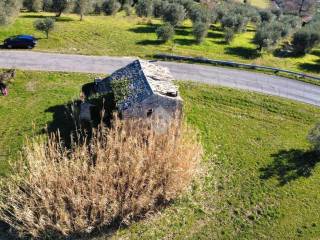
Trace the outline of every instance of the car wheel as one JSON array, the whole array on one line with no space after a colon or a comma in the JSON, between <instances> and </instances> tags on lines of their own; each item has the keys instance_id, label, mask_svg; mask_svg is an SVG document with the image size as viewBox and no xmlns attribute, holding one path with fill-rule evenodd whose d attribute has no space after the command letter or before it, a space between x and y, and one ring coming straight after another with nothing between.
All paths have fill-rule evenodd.
<instances>
[{"instance_id":1,"label":"car wheel","mask_svg":"<svg viewBox=\"0 0 320 240\"><path fill-rule=\"evenodd\" d=\"M12 49L12 45L8 44L10 45L7 45L8 50L9 49Z\"/></svg>"},{"instance_id":2,"label":"car wheel","mask_svg":"<svg viewBox=\"0 0 320 240\"><path fill-rule=\"evenodd\" d=\"M27 47L28 49L32 49L34 47L32 45L28 45Z\"/></svg>"}]
</instances>

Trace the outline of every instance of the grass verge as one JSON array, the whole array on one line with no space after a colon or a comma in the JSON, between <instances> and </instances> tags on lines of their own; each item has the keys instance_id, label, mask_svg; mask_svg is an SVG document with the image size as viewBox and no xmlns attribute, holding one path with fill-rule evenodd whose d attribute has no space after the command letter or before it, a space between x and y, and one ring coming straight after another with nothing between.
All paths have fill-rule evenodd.
<instances>
[{"instance_id":1,"label":"grass verge","mask_svg":"<svg viewBox=\"0 0 320 240\"><path fill-rule=\"evenodd\" d=\"M206 171L199 184L194 187L191 192L178 200L167 209L149 218L136 223L127 228L116 229L110 232L98 233L90 239L104 239L108 236L115 239L125 238L136 239L206 239L210 238L223 239L285 239L308 239L317 238L320 233L320 198L318 187L320 176L320 168L318 160L307 154L309 147L305 138L310 128L319 120L320 114L319 108L275 97L231 89L184 82L179 82L180 87L185 103L185 112L187 121L199 129L202 143L205 150L205 159L202 164ZM90 81L95 76L80 74L28 72L18 71L16 82L11 86L9 98L0 97L0 147L9 151L14 159L16 155L16 150L20 149L25 135L30 137L40 132L47 124L51 127L58 127L66 124L63 105L69 100L78 95L81 84ZM5 164L7 159L3 158L0 172L9 174ZM32 131L32 123L35 123Z\"/></svg>"}]
</instances>

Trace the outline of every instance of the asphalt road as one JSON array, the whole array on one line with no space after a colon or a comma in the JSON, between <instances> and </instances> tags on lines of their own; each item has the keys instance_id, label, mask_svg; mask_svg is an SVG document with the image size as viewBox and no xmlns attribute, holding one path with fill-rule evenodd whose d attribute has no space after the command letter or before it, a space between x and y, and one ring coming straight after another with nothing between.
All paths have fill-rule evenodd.
<instances>
[{"instance_id":1,"label":"asphalt road","mask_svg":"<svg viewBox=\"0 0 320 240\"><path fill-rule=\"evenodd\" d=\"M282 77L260 73L234 69L185 63L181 63L157 61L155 63L169 68L176 79L181 80L187 80L248 90L282 97L314 105L320 106L320 86L318 86ZM28 51L0 51L0 68L15 68L25 70L55 71L109 74L123 66L136 59L129 57L108 57L92 56L72 55L34 52Z\"/></svg>"}]
</instances>

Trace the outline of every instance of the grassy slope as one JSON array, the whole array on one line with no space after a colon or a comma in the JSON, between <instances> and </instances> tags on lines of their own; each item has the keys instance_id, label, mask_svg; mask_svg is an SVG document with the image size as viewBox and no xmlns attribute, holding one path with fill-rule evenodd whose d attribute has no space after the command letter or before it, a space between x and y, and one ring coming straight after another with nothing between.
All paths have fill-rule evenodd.
<instances>
[{"instance_id":1,"label":"grassy slope","mask_svg":"<svg viewBox=\"0 0 320 240\"><path fill-rule=\"evenodd\" d=\"M134 224L130 227L113 233L113 238L148 239L206 239L210 238L227 239L294 239L299 237L303 239L317 238L320 234L320 195L318 189L320 177L320 165L311 166L312 159L306 157L299 160L299 150L305 151L308 147L305 137L308 131L320 117L320 110L314 107L273 97L224 88L186 83L180 83L182 93L186 106L186 119L200 130L201 138L206 150L206 155L203 165L206 172L203 177L191 192L162 212L148 219ZM61 123L64 118L62 105L78 94L81 84L92 80L93 76L78 74L26 72L19 72L15 84L11 87L9 97L0 97L0 149L11 150L11 154L15 158L17 149L21 148L24 136L32 136L33 132L38 133L48 123L54 119ZM8 170L4 163L0 173L5 174ZM271 176L262 178L267 172L260 168L267 168ZM310 177L300 176L310 170ZM104 234L93 239L106 239ZM32 132L32 122L35 126ZM290 157L284 155L290 153Z\"/></svg>"},{"instance_id":2,"label":"grassy slope","mask_svg":"<svg viewBox=\"0 0 320 240\"><path fill-rule=\"evenodd\" d=\"M135 17L125 17L120 14L114 17L100 16L87 16L83 22L78 21L79 17L75 15L65 15L57 24L56 29L51 35L50 39L41 39L36 50L67 53L72 53L94 55L109 55L128 56L151 57L153 54L161 52L178 54L182 55L203 56L216 59L227 60L258 64L277 67L316 74L320 73L319 57L320 53L319 49L314 51L302 58L279 58L274 56L270 53L265 53L261 56L257 55L255 45L251 43L252 38L254 34L254 29L250 28L248 32L238 35L231 45L226 45L223 41L223 33L220 28L216 26L208 32L209 34L204 43L200 45L196 45L193 39L191 23L187 21L184 26L176 30L175 43L159 44L156 37L155 30L162 22L159 20L153 20L153 25L143 24L143 20ZM38 37L45 37L42 33L36 32L33 28L33 22L44 14L23 13L14 24L6 27L0 27L0 41L11 35L24 33L29 34L33 34Z\"/></svg>"}]
</instances>

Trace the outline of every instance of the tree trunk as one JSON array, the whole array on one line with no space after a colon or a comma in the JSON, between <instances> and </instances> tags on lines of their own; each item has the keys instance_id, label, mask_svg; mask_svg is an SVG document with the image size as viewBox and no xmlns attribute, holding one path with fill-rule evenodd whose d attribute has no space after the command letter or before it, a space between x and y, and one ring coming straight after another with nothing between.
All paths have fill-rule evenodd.
<instances>
[{"instance_id":1,"label":"tree trunk","mask_svg":"<svg viewBox=\"0 0 320 240\"><path fill-rule=\"evenodd\" d=\"M62 11L59 11L56 15L56 17L60 17L62 13Z\"/></svg>"}]
</instances>

